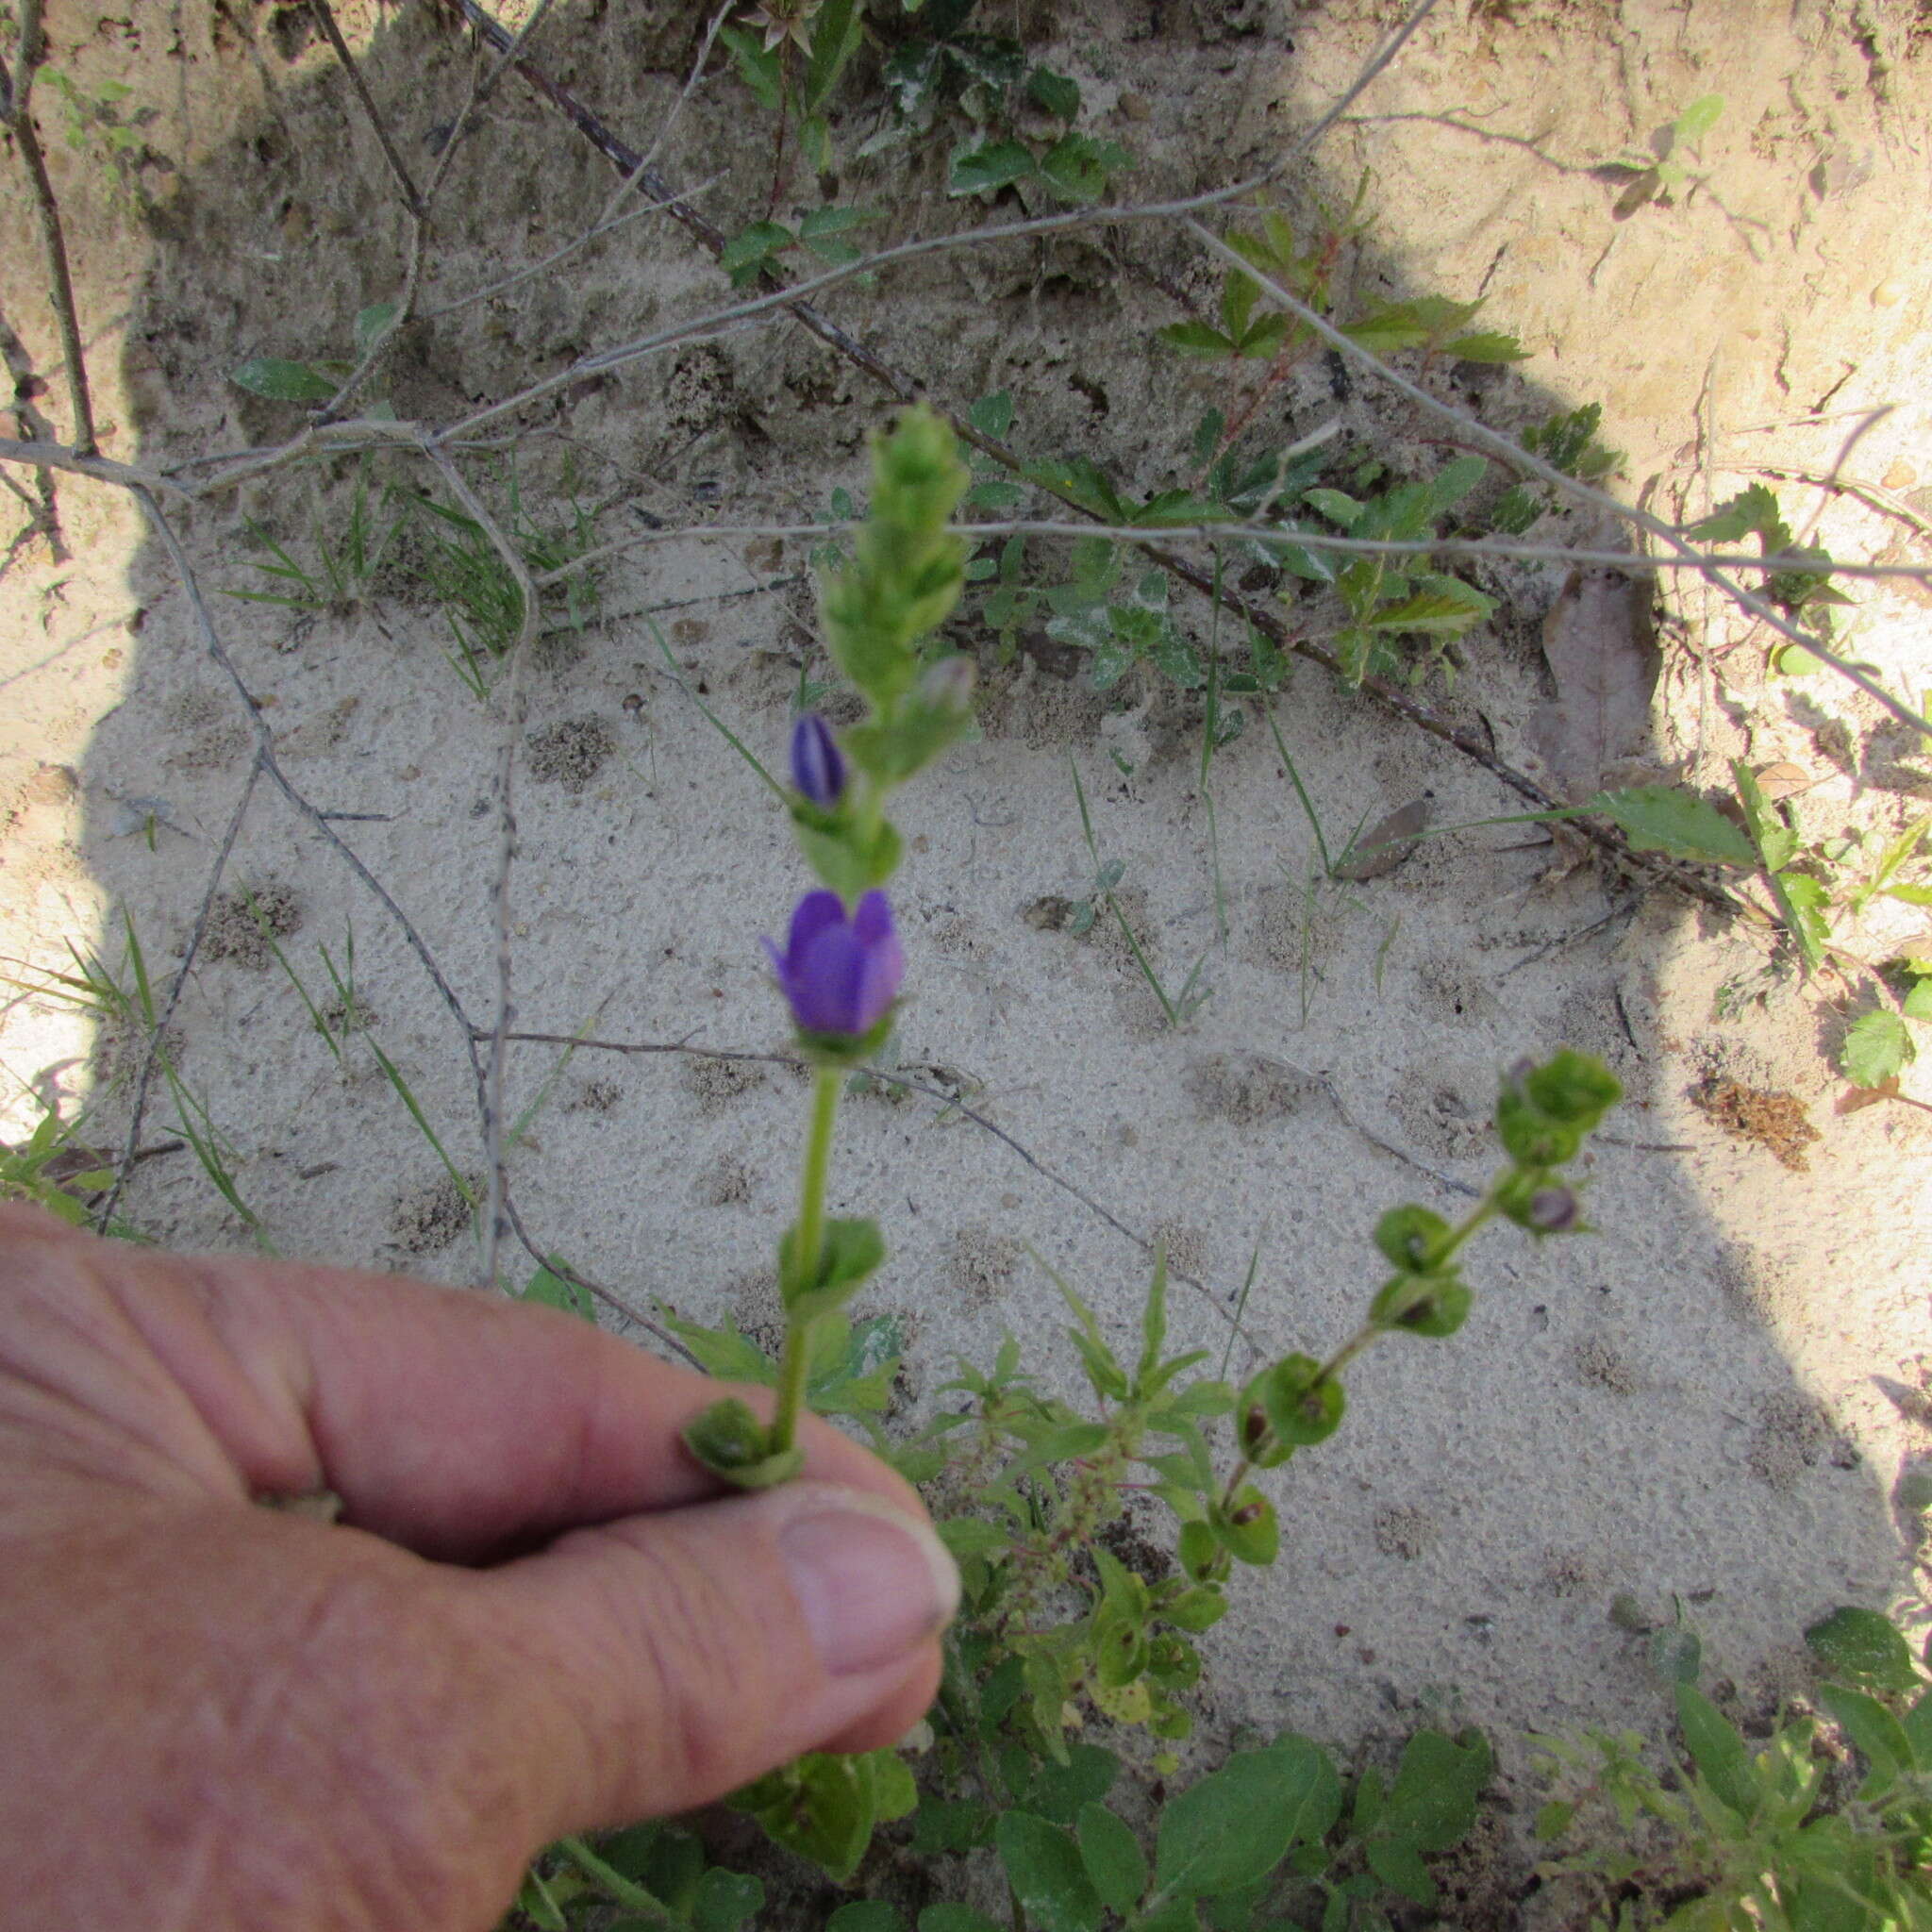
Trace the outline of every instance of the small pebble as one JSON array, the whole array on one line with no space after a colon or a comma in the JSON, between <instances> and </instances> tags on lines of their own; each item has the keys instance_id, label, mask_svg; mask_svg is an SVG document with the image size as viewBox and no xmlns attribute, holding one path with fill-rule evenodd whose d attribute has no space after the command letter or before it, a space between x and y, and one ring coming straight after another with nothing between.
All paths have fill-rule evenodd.
<instances>
[{"instance_id":1,"label":"small pebble","mask_svg":"<svg viewBox=\"0 0 1932 1932\"><path fill-rule=\"evenodd\" d=\"M1874 287L1871 298L1874 305L1882 308L1889 308L1896 305L1903 299L1906 292L1905 283L1895 278L1889 278Z\"/></svg>"}]
</instances>

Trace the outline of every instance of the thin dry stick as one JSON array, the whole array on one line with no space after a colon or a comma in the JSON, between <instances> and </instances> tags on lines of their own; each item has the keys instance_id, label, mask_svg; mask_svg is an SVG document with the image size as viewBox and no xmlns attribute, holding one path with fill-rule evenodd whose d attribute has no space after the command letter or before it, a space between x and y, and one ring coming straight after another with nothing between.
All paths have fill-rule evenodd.
<instances>
[{"instance_id":1,"label":"thin dry stick","mask_svg":"<svg viewBox=\"0 0 1932 1932\"><path fill-rule=\"evenodd\" d=\"M1573 476L1407 378L1334 326L1191 216L1184 225L1213 255L1246 274L1266 295L1295 316L1323 340L1424 410L1457 426L1457 431L1520 471L1528 473L1571 497L1639 527L1668 545L1678 557L1693 559L1703 575L1736 606L1812 653L1916 731L1932 736L1932 724L1896 699L1856 665L1829 650L1814 634L1802 630L1692 550L1677 527Z\"/></svg>"},{"instance_id":2,"label":"thin dry stick","mask_svg":"<svg viewBox=\"0 0 1932 1932\"><path fill-rule=\"evenodd\" d=\"M165 1003L152 1029L136 1083L128 1126L110 1189L93 1211L95 1228L106 1231L138 1158L144 1114L154 1076L165 1049L166 1035L192 969L213 908L215 897L251 804L263 766L258 746L213 861L180 965L174 977Z\"/></svg>"},{"instance_id":3,"label":"thin dry stick","mask_svg":"<svg viewBox=\"0 0 1932 1932\"><path fill-rule=\"evenodd\" d=\"M74 420L74 454L79 460L93 458L97 439L61 217L29 109L33 80L43 52L41 0L19 0L19 49L15 73L9 81L0 69L0 122L12 135L30 181L49 272L53 279L52 299L60 338Z\"/></svg>"},{"instance_id":4,"label":"thin dry stick","mask_svg":"<svg viewBox=\"0 0 1932 1932\"><path fill-rule=\"evenodd\" d=\"M503 1096L507 1034L513 1022L510 880L518 843L513 788L516 755L525 721L525 666L536 626L539 594L521 552L476 495L450 458L427 444L425 450L455 496L485 534L518 587L523 611L518 635L509 647L504 727L494 783L499 835L496 869L492 883L495 946L496 997L485 1074L482 1122L488 1179L478 1286L496 1288L498 1250L508 1224L504 1215Z\"/></svg>"},{"instance_id":5,"label":"thin dry stick","mask_svg":"<svg viewBox=\"0 0 1932 1932\"><path fill-rule=\"evenodd\" d=\"M309 0L310 8L363 106L365 113L409 211L420 217L426 212L424 200L397 149L369 91L368 86L341 32L328 0Z\"/></svg>"},{"instance_id":6,"label":"thin dry stick","mask_svg":"<svg viewBox=\"0 0 1932 1932\"><path fill-rule=\"evenodd\" d=\"M1507 539L1372 540L1267 521L1119 525L1039 518L1014 518L951 525L954 534L976 543L1020 535L1073 540L1096 537L1145 546L1155 541L1197 543L1211 547L1244 539L1348 555L1415 558L1453 555L1494 560L1583 563L1639 576L1674 571L1702 572L1706 564L1774 570L1815 567L1816 558L1793 553L1755 554L1716 552L1659 558L1649 553L1517 542ZM849 535L858 526L852 519L812 522L661 525L587 550L534 579L540 589L551 588L610 558L644 547L688 541L730 541L758 538L816 541ZM1932 565L1833 563L1834 573L1874 579L1909 579L1932 586Z\"/></svg>"}]
</instances>

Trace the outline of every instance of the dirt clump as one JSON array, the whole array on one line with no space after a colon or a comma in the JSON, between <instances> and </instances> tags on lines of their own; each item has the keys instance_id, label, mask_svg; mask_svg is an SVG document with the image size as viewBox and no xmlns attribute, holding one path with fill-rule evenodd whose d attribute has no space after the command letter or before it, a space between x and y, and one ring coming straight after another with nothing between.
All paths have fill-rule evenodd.
<instances>
[{"instance_id":1,"label":"dirt clump","mask_svg":"<svg viewBox=\"0 0 1932 1932\"><path fill-rule=\"evenodd\" d=\"M1803 1104L1790 1092L1760 1090L1732 1078L1712 1078L1694 1090L1690 1096L1700 1110L1733 1137L1761 1146L1792 1172L1806 1172L1808 1166L1807 1147L1822 1137L1808 1120Z\"/></svg>"},{"instance_id":2,"label":"dirt clump","mask_svg":"<svg viewBox=\"0 0 1932 1932\"><path fill-rule=\"evenodd\" d=\"M580 794L588 788L618 745L612 728L603 719L592 716L560 721L526 737L529 772L538 782L558 782L568 794Z\"/></svg>"},{"instance_id":3,"label":"dirt clump","mask_svg":"<svg viewBox=\"0 0 1932 1932\"><path fill-rule=\"evenodd\" d=\"M274 958L274 942L299 931L305 920L301 901L291 889L279 883L270 883L252 892L245 889L219 895L210 908L203 934L201 955L210 960L225 960L254 971L267 969Z\"/></svg>"}]
</instances>

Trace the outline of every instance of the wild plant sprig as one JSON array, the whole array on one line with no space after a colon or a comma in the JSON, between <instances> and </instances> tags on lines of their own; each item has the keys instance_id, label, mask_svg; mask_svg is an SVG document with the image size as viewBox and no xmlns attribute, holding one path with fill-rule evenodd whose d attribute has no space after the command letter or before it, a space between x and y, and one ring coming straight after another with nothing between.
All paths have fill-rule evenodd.
<instances>
[{"instance_id":1,"label":"wild plant sprig","mask_svg":"<svg viewBox=\"0 0 1932 1932\"><path fill-rule=\"evenodd\" d=\"M816 1066L796 1221L780 1241L777 1286L786 1319L775 1417L768 1428L736 1397L712 1405L686 1430L686 1443L704 1465L739 1487L760 1488L787 1479L803 1465L796 1433L808 1378L814 1324L840 1309L885 1258L884 1238L872 1219L825 1217L824 1203L838 1102L846 1073L876 1053L889 1035L906 960L883 887L899 866L903 841L885 812L891 795L962 730L971 717L972 662L957 656L922 668L919 641L951 612L964 582L965 544L947 525L970 478L944 421L917 407L874 442L873 504L848 560L828 572L822 583L822 615L831 657L867 702L867 717L841 737L816 713L800 717L791 734L789 805L799 847L822 884L794 907L785 949L766 941L776 982L788 1000L798 1043Z\"/></svg>"}]
</instances>

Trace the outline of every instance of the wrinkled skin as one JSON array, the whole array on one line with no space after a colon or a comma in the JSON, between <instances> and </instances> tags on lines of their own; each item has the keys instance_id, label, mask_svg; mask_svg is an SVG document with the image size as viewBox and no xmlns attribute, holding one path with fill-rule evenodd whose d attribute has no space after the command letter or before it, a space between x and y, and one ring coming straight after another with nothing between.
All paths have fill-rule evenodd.
<instances>
[{"instance_id":1,"label":"wrinkled skin","mask_svg":"<svg viewBox=\"0 0 1932 1932\"><path fill-rule=\"evenodd\" d=\"M36 1210L4 1206L0 1218L0 1924L147 1932L480 1932L497 1922L530 1855L552 1837L704 1804L805 1748L873 1749L901 1736L927 1706L939 1679L938 1612L922 1597L905 1644L836 1674L821 1660L777 1538L807 1502L832 1511L854 1491L924 1521L913 1492L861 1448L808 1418L807 1485L758 1498L724 1498L677 1441L718 1387L557 1312L386 1277L239 1258L174 1258L75 1233ZM339 1524L258 1502L327 1490L343 1501Z\"/></svg>"}]
</instances>

